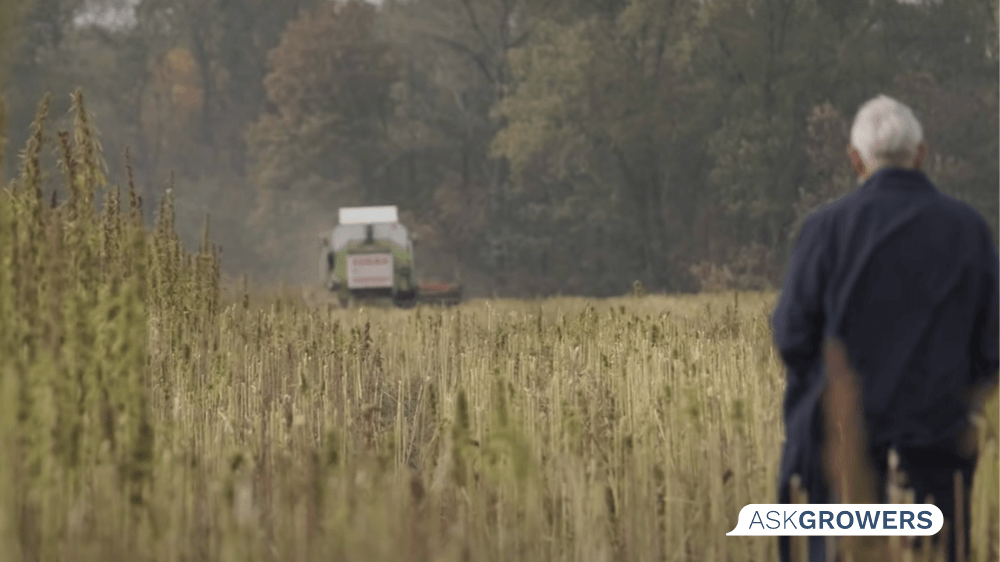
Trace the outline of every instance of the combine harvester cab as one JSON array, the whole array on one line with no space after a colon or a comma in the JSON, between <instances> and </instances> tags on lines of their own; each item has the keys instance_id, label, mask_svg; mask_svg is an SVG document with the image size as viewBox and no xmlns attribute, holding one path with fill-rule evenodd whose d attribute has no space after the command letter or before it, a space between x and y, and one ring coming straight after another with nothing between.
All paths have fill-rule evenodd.
<instances>
[{"instance_id":1,"label":"combine harvester cab","mask_svg":"<svg viewBox=\"0 0 1000 562\"><path fill-rule=\"evenodd\" d=\"M388 299L400 308L410 308L420 302L447 304L457 304L461 299L462 286L444 284L418 285L415 280L413 264L413 240L405 226L398 222L397 208L393 206L343 208L339 210L339 223L329 236L323 236L325 258L324 269L328 289L337 294L342 307L349 308L352 303Z\"/></svg>"}]
</instances>

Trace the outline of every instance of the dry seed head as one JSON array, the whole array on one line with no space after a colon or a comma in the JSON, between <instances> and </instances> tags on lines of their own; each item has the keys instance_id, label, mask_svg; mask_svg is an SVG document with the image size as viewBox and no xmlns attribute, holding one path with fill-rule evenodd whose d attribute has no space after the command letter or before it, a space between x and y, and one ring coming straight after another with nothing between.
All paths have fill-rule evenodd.
<instances>
[{"instance_id":1,"label":"dry seed head","mask_svg":"<svg viewBox=\"0 0 1000 562\"><path fill-rule=\"evenodd\" d=\"M128 186L129 215L132 221L138 225L142 225L141 201L137 193L134 181L133 169L131 163L131 155L130 150L127 146L124 150L126 178Z\"/></svg>"},{"instance_id":2,"label":"dry seed head","mask_svg":"<svg viewBox=\"0 0 1000 562\"><path fill-rule=\"evenodd\" d=\"M47 93L43 98L38 107L35 118L31 125L31 132L26 147L22 153L22 167L20 181L21 191L29 191L34 190L40 193L42 180L42 174L40 156L45 141L44 126L48 116L50 105L50 97Z\"/></svg>"},{"instance_id":3,"label":"dry seed head","mask_svg":"<svg viewBox=\"0 0 1000 562\"><path fill-rule=\"evenodd\" d=\"M71 96L71 107L70 111L73 115L74 128L73 147L83 197L87 205L92 204L97 190L105 185L107 168L101 153L102 149L97 137L97 131L92 122L91 115L85 106L83 94L81 89L77 89Z\"/></svg>"},{"instance_id":4,"label":"dry seed head","mask_svg":"<svg viewBox=\"0 0 1000 562\"><path fill-rule=\"evenodd\" d=\"M72 152L72 147L70 137L70 133L66 131L59 131L58 134L60 152L59 165L66 179L66 185L69 197L69 203L71 207L76 205L79 196L76 179L76 167Z\"/></svg>"}]
</instances>

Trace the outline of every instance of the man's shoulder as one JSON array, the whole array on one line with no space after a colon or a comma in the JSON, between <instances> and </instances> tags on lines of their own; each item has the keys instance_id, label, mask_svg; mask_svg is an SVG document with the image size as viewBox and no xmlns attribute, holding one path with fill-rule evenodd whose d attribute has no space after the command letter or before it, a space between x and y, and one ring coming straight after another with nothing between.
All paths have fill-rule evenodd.
<instances>
[{"instance_id":1,"label":"man's shoulder","mask_svg":"<svg viewBox=\"0 0 1000 562\"><path fill-rule=\"evenodd\" d=\"M804 229L807 225L811 229L821 229L864 212L867 209L873 209L894 204L886 200L892 195L878 190L858 189L834 201L825 204L811 214L804 222ZM931 192L925 194L928 198L917 205L925 205L936 216L959 224L963 224L990 235L990 230L984 216L970 204L943 192L935 186Z\"/></svg>"},{"instance_id":2,"label":"man's shoulder","mask_svg":"<svg viewBox=\"0 0 1000 562\"><path fill-rule=\"evenodd\" d=\"M864 200L868 194L860 191L854 191L835 200L823 204L817 209L807 216L803 223L803 231L809 230L813 231L825 228L831 223L837 221L839 217L853 214L855 209L860 205L864 204Z\"/></svg>"},{"instance_id":3,"label":"man's shoulder","mask_svg":"<svg viewBox=\"0 0 1000 562\"><path fill-rule=\"evenodd\" d=\"M971 230L973 234L989 239L993 239L993 234L985 217L970 203L939 191L934 202L934 210L936 215L948 217L955 225L964 226L967 233Z\"/></svg>"}]
</instances>

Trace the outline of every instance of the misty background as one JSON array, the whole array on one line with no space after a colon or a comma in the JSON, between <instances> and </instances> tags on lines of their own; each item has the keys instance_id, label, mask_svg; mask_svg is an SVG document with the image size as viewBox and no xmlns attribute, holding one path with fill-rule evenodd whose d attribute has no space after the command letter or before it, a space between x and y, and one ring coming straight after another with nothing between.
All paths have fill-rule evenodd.
<instances>
[{"instance_id":1,"label":"misty background","mask_svg":"<svg viewBox=\"0 0 1000 562\"><path fill-rule=\"evenodd\" d=\"M112 182L123 183L127 145L148 221L173 176L178 232L193 248L210 213L212 239L223 247L223 268L233 277L247 272L257 283L319 286L321 232L334 227L339 206L398 205L403 220L420 238L416 267L423 280L461 280L472 296L621 295L638 279L651 292L723 288L764 289L777 285L800 223L810 212L856 187L846 156L849 127L859 104L882 92L911 105L923 125L930 152L925 171L942 190L974 205L996 231L1000 188L998 2L994 0L388 0L378 3L319 0L0 0L0 85L8 109L2 182L14 176L37 104L45 93L53 94L53 130L65 127L71 92L81 86L98 128ZM48 192L62 190L59 178L49 178Z\"/></svg>"}]
</instances>

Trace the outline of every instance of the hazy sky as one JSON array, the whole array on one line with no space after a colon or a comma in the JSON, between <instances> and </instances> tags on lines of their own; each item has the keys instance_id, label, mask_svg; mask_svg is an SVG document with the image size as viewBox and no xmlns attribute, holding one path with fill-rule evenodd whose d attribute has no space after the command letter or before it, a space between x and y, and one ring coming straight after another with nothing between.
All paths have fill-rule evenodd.
<instances>
[{"instance_id":1,"label":"hazy sky","mask_svg":"<svg viewBox=\"0 0 1000 562\"><path fill-rule=\"evenodd\" d=\"M85 0L85 6L75 20L78 25L96 24L113 29L135 25L134 8L142 0ZM375 4L381 4L381 0L367 0ZM280 2L281 0L273 0Z\"/></svg>"},{"instance_id":2,"label":"hazy sky","mask_svg":"<svg viewBox=\"0 0 1000 562\"><path fill-rule=\"evenodd\" d=\"M85 6L74 20L79 25L97 24L104 27L113 28L127 27L135 24L134 7L142 0L109 0L101 1L87 0Z\"/></svg>"}]
</instances>

